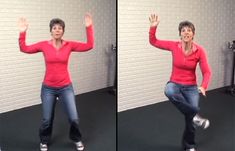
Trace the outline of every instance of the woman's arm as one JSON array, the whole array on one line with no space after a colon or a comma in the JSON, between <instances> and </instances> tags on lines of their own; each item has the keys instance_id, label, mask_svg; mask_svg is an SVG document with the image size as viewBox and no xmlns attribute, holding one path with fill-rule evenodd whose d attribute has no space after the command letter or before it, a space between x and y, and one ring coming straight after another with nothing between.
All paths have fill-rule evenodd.
<instances>
[{"instance_id":1,"label":"woman's arm","mask_svg":"<svg viewBox=\"0 0 235 151\"><path fill-rule=\"evenodd\" d=\"M202 81L201 86L202 87L206 90L207 90L209 83L211 79L211 69L208 63L208 61L206 53L203 48L202 50L201 48L201 51L199 61L200 68L202 73L203 77Z\"/></svg>"},{"instance_id":2,"label":"woman's arm","mask_svg":"<svg viewBox=\"0 0 235 151\"><path fill-rule=\"evenodd\" d=\"M26 40L26 32L28 28L28 23L26 19L24 18L20 18L18 22L19 30L20 31L19 38L19 46L21 51L25 53L35 53L41 51L40 43L38 43L30 45L26 45L25 38Z\"/></svg>"},{"instance_id":3,"label":"woman's arm","mask_svg":"<svg viewBox=\"0 0 235 151\"><path fill-rule=\"evenodd\" d=\"M87 35L87 41L86 43L80 42L71 42L72 46L72 51L81 52L87 51L93 48L94 46L94 34L92 22L92 18L90 14L87 13L85 16L86 33Z\"/></svg>"},{"instance_id":4,"label":"woman's arm","mask_svg":"<svg viewBox=\"0 0 235 151\"><path fill-rule=\"evenodd\" d=\"M156 30L158 25L160 21L158 15L152 14L151 15L149 18L150 22L149 36L149 40L150 44L154 46L155 47L166 50L172 50L174 46L175 42L172 41L160 40L156 38Z\"/></svg>"}]
</instances>

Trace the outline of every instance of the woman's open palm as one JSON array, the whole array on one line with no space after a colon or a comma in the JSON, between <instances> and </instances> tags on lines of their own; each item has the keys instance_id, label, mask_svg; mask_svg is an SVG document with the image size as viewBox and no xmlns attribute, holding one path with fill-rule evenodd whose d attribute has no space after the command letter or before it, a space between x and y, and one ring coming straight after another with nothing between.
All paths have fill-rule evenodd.
<instances>
[{"instance_id":1,"label":"woman's open palm","mask_svg":"<svg viewBox=\"0 0 235 151\"><path fill-rule=\"evenodd\" d=\"M92 18L91 14L87 13L86 12L85 19L85 24L87 28L89 26L92 25Z\"/></svg>"},{"instance_id":2,"label":"woman's open palm","mask_svg":"<svg viewBox=\"0 0 235 151\"><path fill-rule=\"evenodd\" d=\"M151 27L158 26L158 25L160 21L158 15L154 14L151 14L150 18L149 16L150 25Z\"/></svg>"},{"instance_id":3,"label":"woman's open palm","mask_svg":"<svg viewBox=\"0 0 235 151\"><path fill-rule=\"evenodd\" d=\"M27 18L22 17L20 18L19 19L18 24L20 32L25 32L28 28L28 23L26 19Z\"/></svg>"}]
</instances>

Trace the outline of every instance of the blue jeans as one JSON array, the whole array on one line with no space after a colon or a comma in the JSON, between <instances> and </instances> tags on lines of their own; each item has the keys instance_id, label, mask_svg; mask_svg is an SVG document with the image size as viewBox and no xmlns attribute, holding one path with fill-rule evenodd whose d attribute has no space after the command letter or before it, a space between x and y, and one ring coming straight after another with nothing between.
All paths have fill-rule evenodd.
<instances>
[{"instance_id":1,"label":"blue jeans","mask_svg":"<svg viewBox=\"0 0 235 151\"><path fill-rule=\"evenodd\" d=\"M196 148L195 147L195 132L196 128L193 122L193 118L199 111L199 94L198 90L197 85L186 85L178 84L173 82L169 82L166 84L165 93L165 94L169 99L179 110L184 116L185 118L185 128L182 140L182 144L184 149Z\"/></svg>"},{"instance_id":2,"label":"blue jeans","mask_svg":"<svg viewBox=\"0 0 235 151\"><path fill-rule=\"evenodd\" d=\"M78 126L79 122L79 120L75 102L74 90L73 89L72 84L62 87L58 88L47 86L44 84L42 84L41 93L42 106L43 118L41 126L39 130L39 134L40 138L42 144L48 144L50 140L52 134L54 115L55 107L57 99L58 98L62 103L64 109L68 117L70 125L70 139L77 142L81 140L81 134Z\"/></svg>"}]
</instances>

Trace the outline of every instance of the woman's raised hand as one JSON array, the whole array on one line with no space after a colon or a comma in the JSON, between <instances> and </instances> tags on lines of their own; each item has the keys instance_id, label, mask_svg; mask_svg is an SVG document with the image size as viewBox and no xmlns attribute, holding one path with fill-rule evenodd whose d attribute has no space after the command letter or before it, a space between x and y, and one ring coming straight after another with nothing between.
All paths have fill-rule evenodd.
<instances>
[{"instance_id":1,"label":"woman's raised hand","mask_svg":"<svg viewBox=\"0 0 235 151\"><path fill-rule=\"evenodd\" d=\"M158 15L154 14L151 14L150 18L149 16L150 26L153 27L157 27L160 21Z\"/></svg>"},{"instance_id":2,"label":"woman's raised hand","mask_svg":"<svg viewBox=\"0 0 235 151\"><path fill-rule=\"evenodd\" d=\"M25 32L28 28L28 23L26 19L27 18L22 17L20 18L19 19L18 23L19 29L20 32Z\"/></svg>"},{"instance_id":3,"label":"woman's raised hand","mask_svg":"<svg viewBox=\"0 0 235 151\"><path fill-rule=\"evenodd\" d=\"M91 25L92 25L92 17L90 13L86 13L85 18L85 26L87 27Z\"/></svg>"}]
</instances>

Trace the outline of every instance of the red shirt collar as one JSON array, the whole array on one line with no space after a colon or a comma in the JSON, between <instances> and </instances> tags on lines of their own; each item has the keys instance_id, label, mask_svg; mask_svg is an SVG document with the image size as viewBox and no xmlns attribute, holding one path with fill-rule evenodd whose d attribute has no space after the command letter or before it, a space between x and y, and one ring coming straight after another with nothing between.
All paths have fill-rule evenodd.
<instances>
[{"instance_id":1,"label":"red shirt collar","mask_svg":"<svg viewBox=\"0 0 235 151\"><path fill-rule=\"evenodd\" d=\"M192 45L193 52L197 51L198 48L197 47L195 43L193 41L193 47ZM182 42L180 41L179 40L178 47L182 49Z\"/></svg>"},{"instance_id":2,"label":"red shirt collar","mask_svg":"<svg viewBox=\"0 0 235 151\"><path fill-rule=\"evenodd\" d=\"M67 42L66 41L62 39L62 46L66 44ZM52 39L47 42L52 45Z\"/></svg>"}]
</instances>

